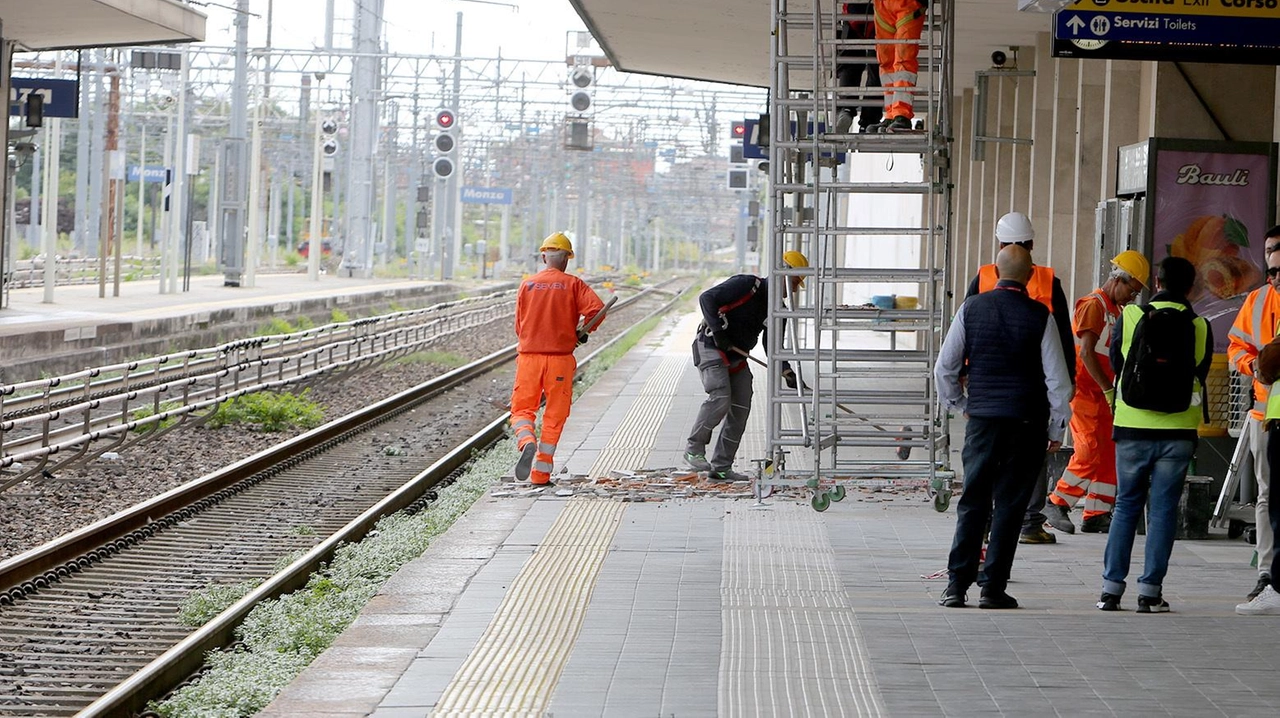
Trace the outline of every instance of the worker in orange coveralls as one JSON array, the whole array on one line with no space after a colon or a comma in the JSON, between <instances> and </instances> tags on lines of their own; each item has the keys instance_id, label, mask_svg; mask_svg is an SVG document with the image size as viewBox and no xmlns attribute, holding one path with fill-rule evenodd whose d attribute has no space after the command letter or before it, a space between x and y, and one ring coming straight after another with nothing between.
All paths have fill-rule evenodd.
<instances>
[{"instance_id":1,"label":"worker in orange coveralls","mask_svg":"<svg viewBox=\"0 0 1280 718\"><path fill-rule=\"evenodd\" d=\"M1078 340L1076 365L1077 391L1071 402L1070 429L1074 444L1074 453L1051 495L1045 511L1046 519L1056 529L1072 535L1076 527L1069 518L1069 512L1080 500L1084 500L1081 530L1086 533L1107 533L1116 496L1117 480L1112 411L1115 389L1115 375L1109 360L1113 326L1123 307L1135 299L1149 279L1150 264L1144 255L1128 249L1112 259L1112 270L1104 285L1076 301L1073 318L1073 331Z\"/></svg>"},{"instance_id":2,"label":"worker in orange coveralls","mask_svg":"<svg viewBox=\"0 0 1280 718\"><path fill-rule=\"evenodd\" d=\"M570 241L563 233L557 232L547 237L540 246L541 258L547 268L521 282L516 301L515 328L518 339L518 353L511 405L511 424L521 453L515 469L516 478L539 486L551 483L556 447L570 412L576 361L573 350L587 341L588 332L579 327L590 323L604 308L603 302L582 279L564 272L574 254ZM536 434L536 414L545 395L546 402L541 439Z\"/></svg>"},{"instance_id":3,"label":"worker in orange coveralls","mask_svg":"<svg viewBox=\"0 0 1280 718\"><path fill-rule=\"evenodd\" d=\"M884 119L877 131L891 133L911 130L914 116L914 94L918 76L919 64L919 42L901 43L883 43L875 46L880 67L880 79L886 89ZM927 11L927 0L874 0L875 35L877 40L896 39L918 41L921 37Z\"/></svg>"}]
</instances>

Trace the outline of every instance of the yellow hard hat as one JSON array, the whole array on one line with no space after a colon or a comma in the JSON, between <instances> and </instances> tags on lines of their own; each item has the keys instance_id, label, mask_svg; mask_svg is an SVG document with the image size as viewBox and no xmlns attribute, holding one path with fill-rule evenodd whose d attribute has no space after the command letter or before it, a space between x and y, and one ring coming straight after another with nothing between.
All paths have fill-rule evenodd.
<instances>
[{"instance_id":1,"label":"yellow hard hat","mask_svg":"<svg viewBox=\"0 0 1280 718\"><path fill-rule=\"evenodd\" d=\"M792 250L784 252L783 257L784 263L791 268L805 268L809 267L809 263L805 255L798 251ZM804 279L801 277L800 286L804 285Z\"/></svg>"},{"instance_id":2,"label":"yellow hard hat","mask_svg":"<svg viewBox=\"0 0 1280 718\"><path fill-rule=\"evenodd\" d=\"M1126 250L1115 257L1112 262L1115 266L1124 271L1145 287L1148 286L1150 267L1149 260L1142 254L1134 250Z\"/></svg>"},{"instance_id":3,"label":"yellow hard hat","mask_svg":"<svg viewBox=\"0 0 1280 718\"><path fill-rule=\"evenodd\" d=\"M574 257L572 245L568 237L562 232L555 232L544 239L538 251L553 250L562 250L567 252L570 259Z\"/></svg>"}]
</instances>

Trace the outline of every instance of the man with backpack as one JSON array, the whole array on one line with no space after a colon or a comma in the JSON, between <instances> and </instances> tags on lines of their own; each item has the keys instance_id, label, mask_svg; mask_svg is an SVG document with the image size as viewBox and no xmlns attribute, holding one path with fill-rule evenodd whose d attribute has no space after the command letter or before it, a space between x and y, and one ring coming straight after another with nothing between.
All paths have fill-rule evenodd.
<instances>
[{"instance_id":1,"label":"man with backpack","mask_svg":"<svg viewBox=\"0 0 1280 718\"><path fill-rule=\"evenodd\" d=\"M1113 436L1116 444L1117 496L1104 556L1103 589L1096 607L1105 611L1117 611L1124 593L1138 520L1150 499L1146 530L1144 572L1138 579L1137 613L1162 613L1171 610L1161 594L1176 531L1177 509L1188 467L1197 446L1199 424L1208 418L1204 389L1212 357L1213 336L1208 321L1196 315L1187 298L1196 278L1196 268L1185 258L1169 256L1159 263L1156 294L1148 304L1126 306L1113 329L1118 340L1111 343L1111 364L1118 381L1116 386Z\"/></svg>"}]
</instances>

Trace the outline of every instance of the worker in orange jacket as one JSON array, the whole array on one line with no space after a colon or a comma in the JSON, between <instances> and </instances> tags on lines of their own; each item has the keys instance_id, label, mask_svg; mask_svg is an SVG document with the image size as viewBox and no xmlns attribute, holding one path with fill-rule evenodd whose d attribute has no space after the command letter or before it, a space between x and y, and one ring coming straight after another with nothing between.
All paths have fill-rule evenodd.
<instances>
[{"instance_id":1,"label":"worker in orange jacket","mask_svg":"<svg viewBox=\"0 0 1280 718\"><path fill-rule=\"evenodd\" d=\"M1029 296L1049 308L1063 348L1065 361L1073 386L1076 372L1069 308L1059 280L1049 266L1033 265L1033 274L1025 286ZM1047 518L1044 513L1048 492L1047 466L1048 456L1046 452L1044 465L1037 475L1037 482L1025 515L1019 542L1029 544L1047 544L1056 542L1056 538L1043 528ZM995 235L1001 247L1016 243L1031 252L1034 245L1035 232L1029 218L1021 212L1010 212L998 219ZM966 298L995 288L998 278L995 264L983 265L968 286Z\"/></svg>"},{"instance_id":2,"label":"worker in orange jacket","mask_svg":"<svg viewBox=\"0 0 1280 718\"><path fill-rule=\"evenodd\" d=\"M914 89L917 83L919 66L919 44L927 12L927 0L874 0L875 35L877 40L912 40L907 43L883 43L877 45L876 51L880 69L880 79L886 89L884 120L877 128L882 132L894 132L910 130L914 116Z\"/></svg>"},{"instance_id":3,"label":"worker in orange jacket","mask_svg":"<svg viewBox=\"0 0 1280 718\"><path fill-rule=\"evenodd\" d=\"M1280 273L1271 268L1280 268L1280 225L1267 231L1263 241L1268 283L1247 295L1229 333L1228 356L1231 363L1240 373L1253 378L1253 405L1239 439L1250 441L1257 492L1255 508L1259 579L1247 597L1251 600L1264 590L1271 578L1269 572L1275 549L1275 539L1269 520L1270 465L1267 456L1263 419L1270 387L1256 379L1255 364L1260 352L1277 334L1277 326L1280 321Z\"/></svg>"},{"instance_id":4,"label":"worker in orange jacket","mask_svg":"<svg viewBox=\"0 0 1280 718\"><path fill-rule=\"evenodd\" d=\"M1113 327L1123 307L1133 301L1149 280L1150 266L1145 256L1133 250L1127 250L1113 258L1111 274L1103 285L1077 301L1073 317L1073 330L1078 340L1076 369L1077 391L1071 402L1070 428L1075 451L1049 499L1045 511L1048 522L1057 530L1074 535L1076 527L1069 518L1069 511L1083 498L1084 504L1081 531L1088 533L1104 533L1108 531L1116 495L1117 475L1112 413L1115 391L1115 375L1109 360Z\"/></svg>"},{"instance_id":5,"label":"worker in orange jacket","mask_svg":"<svg viewBox=\"0 0 1280 718\"><path fill-rule=\"evenodd\" d=\"M568 262L574 255L570 240L559 231L547 237L540 246L541 259L547 267L522 282L517 295L515 315L515 329L518 339L518 352L511 404L511 423L520 453L515 470L516 479L538 486L549 484L557 445L570 411L576 362L573 350L587 340L588 332L580 328L580 319L588 326L605 305L591 288L578 277L565 273ZM536 415L544 397L546 401L541 438L536 435Z\"/></svg>"}]
</instances>

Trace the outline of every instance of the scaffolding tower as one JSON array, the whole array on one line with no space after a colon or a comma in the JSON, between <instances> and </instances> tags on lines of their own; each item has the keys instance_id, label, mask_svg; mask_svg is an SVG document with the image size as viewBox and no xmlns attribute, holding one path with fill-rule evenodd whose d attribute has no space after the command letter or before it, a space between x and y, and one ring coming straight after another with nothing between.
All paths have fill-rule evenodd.
<instances>
[{"instance_id":1,"label":"scaffolding tower","mask_svg":"<svg viewBox=\"0 0 1280 718\"><path fill-rule=\"evenodd\" d=\"M829 0L773 0L772 70L769 131L771 240L767 337L769 460L757 475L757 497L764 498L779 486L808 487L816 511L844 498L846 482L903 483L927 486L939 512L949 505L954 474L950 468L948 414L938 403L932 372L950 314L949 274L951 203L950 165L952 130L954 3L929 3L919 40L877 40L842 31L843 23L875 23L870 3L846 3ZM874 63L877 46L918 43L919 74L914 91L915 122L910 131L875 133L837 126L839 111L883 102L887 83L840 86L836 71L848 63ZM782 262L784 252L803 252L810 266L793 268ZM783 380L784 363L794 369L800 381L790 389ZM804 287L790 295L788 277L803 277Z\"/></svg>"}]
</instances>

